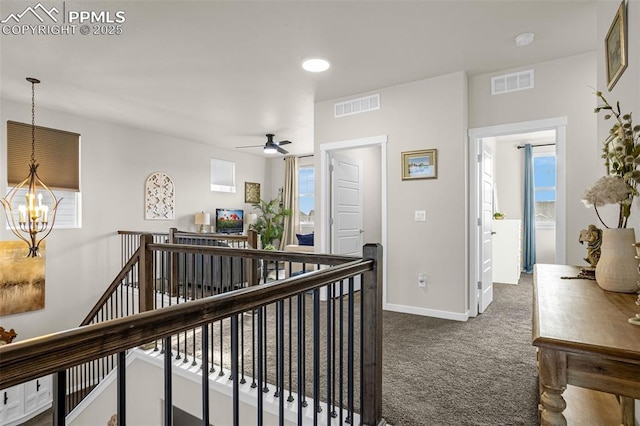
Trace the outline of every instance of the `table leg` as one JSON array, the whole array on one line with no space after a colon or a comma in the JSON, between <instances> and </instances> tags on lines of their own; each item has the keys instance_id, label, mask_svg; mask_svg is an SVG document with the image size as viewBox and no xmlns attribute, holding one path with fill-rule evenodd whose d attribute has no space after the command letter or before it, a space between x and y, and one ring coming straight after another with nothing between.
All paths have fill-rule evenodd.
<instances>
[{"instance_id":1,"label":"table leg","mask_svg":"<svg viewBox=\"0 0 640 426\"><path fill-rule=\"evenodd\" d=\"M542 392L540 400L541 404L541 413L540 420L542 426L567 426L566 419L562 413L566 407L566 403L562 395L567 386L567 359L565 353L552 349L540 348L539 355L539 376Z\"/></svg>"},{"instance_id":2,"label":"table leg","mask_svg":"<svg viewBox=\"0 0 640 426\"><path fill-rule=\"evenodd\" d=\"M628 397L620 396L620 403L622 422L622 426L635 426L635 399Z\"/></svg>"}]
</instances>

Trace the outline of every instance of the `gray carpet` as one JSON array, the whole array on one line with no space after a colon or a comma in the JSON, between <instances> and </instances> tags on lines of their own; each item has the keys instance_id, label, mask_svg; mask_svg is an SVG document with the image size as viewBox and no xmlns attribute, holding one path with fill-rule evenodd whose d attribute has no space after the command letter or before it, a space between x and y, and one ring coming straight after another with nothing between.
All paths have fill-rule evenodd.
<instances>
[{"instance_id":1,"label":"gray carpet","mask_svg":"<svg viewBox=\"0 0 640 426\"><path fill-rule=\"evenodd\" d=\"M383 369L383 415L388 423L398 426L449 425L537 425L537 379L535 371L535 350L531 343L532 303L532 276L523 274L519 285L494 284L494 300L485 313L466 322L457 322L388 312L384 314Z\"/></svg>"}]
</instances>

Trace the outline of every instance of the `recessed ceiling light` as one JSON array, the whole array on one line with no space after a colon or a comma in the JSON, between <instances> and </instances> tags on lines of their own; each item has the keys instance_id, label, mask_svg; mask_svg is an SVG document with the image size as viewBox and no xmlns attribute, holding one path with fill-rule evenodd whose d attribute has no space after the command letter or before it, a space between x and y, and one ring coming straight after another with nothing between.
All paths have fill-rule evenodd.
<instances>
[{"instance_id":1,"label":"recessed ceiling light","mask_svg":"<svg viewBox=\"0 0 640 426\"><path fill-rule=\"evenodd\" d=\"M534 38L534 33L524 33L515 37L515 41L517 46L524 46L528 45L532 43Z\"/></svg>"},{"instance_id":2,"label":"recessed ceiling light","mask_svg":"<svg viewBox=\"0 0 640 426\"><path fill-rule=\"evenodd\" d=\"M309 59L304 61L302 65L303 69L310 72L322 72L327 70L330 66L329 62L323 59L315 58L313 59Z\"/></svg>"}]
</instances>

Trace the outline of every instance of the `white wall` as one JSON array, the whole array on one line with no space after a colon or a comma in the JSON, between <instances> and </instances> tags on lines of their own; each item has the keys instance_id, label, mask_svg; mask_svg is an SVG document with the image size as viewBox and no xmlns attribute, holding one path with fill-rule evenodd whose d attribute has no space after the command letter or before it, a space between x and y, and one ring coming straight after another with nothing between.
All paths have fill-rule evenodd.
<instances>
[{"instance_id":1,"label":"white wall","mask_svg":"<svg viewBox=\"0 0 640 426\"><path fill-rule=\"evenodd\" d=\"M20 340L77 326L94 304L120 268L119 240L116 231L123 230L167 232L170 227L194 231L193 215L200 210L214 212L216 207L238 207L248 209L249 205L244 203L244 181L265 183L267 172L266 162L262 157L214 147L206 144L67 114L38 107L36 124L81 133L81 181L83 204L83 229L54 229L47 239L46 257L47 261L45 309L2 317L2 327L15 329ZM176 190L176 219L171 221L144 221L144 184L149 174L160 171L166 173L174 179ZM210 192L210 158L217 158L236 162L237 194ZM3 124L0 133L0 176L6 176L6 135L5 124L7 120L30 122L31 105L2 100L0 118ZM15 238L4 226L0 226L0 240L10 240ZM6 182L4 178L0 180L0 193L6 194Z\"/></svg>"},{"instance_id":2,"label":"white wall","mask_svg":"<svg viewBox=\"0 0 640 426\"><path fill-rule=\"evenodd\" d=\"M388 256L387 308L428 315L466 318L467 285L466 229L466 180L467 79L464 72L452 74L402 85L381 89L381 110L334 119L332 104L340 99L317 103L315 111L315 151L317 155L321 144L381 135L388 135L387 186L388 246L384 248ZM401 181L401 151L438 148L438 179ZM414 210L426 210L427 222L414 222ZM418 273L426 273L428 282L426 288L418 288ZM315 187L319 194L319 181Z\"/></svg>"},{"instance_id":3,"label":"white wall","mask_svg":"<svg viewBox=\"0 0 640 426\"><path fill-rule=\"evenodd\" d=\"M587 187L601 175L603 170L600 159L600 147L596 139L597 129L597 117L593 112L596 102L592 87L596 86L596 52L574 56L521 68L476 76L469 78L469 123L471 128L482 127L566 116L568 121L566 140L566 207L567 227L566 232L567 264L583 264L585 247L578 243L579 231L595 220L593 210L586 209L582 203L581 198ZM491 97L490 88L490 77L512 72L534 68L535 78L535 88ZM500 200L501 208L504 201Z\"/></svg>"}]
</instances>

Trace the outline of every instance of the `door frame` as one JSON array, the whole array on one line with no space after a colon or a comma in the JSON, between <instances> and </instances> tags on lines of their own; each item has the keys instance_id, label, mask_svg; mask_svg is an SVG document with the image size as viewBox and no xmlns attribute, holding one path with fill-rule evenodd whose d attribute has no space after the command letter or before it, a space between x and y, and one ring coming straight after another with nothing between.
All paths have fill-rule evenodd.
<instances>
[{"instance_id":1,"label":"door frame","mask_svg":"<svg viewBox=\"0 0 640 426\"><path fill-rule=\"evenodd\" d=\"M566 181L565 170L567 117L558 117L554 118L476 128L468 129L469 155L468 161L469 167L469 224L469 243L468 250L469 254L468 315L474 317L478 315L478 301L477 292L479 256L478 243L478 234L475 230L479 216L479 184L478 180L479 166L478 156L481 152L480 147L483 138L546 130L556 130L556 251L555 260L557 264L565 264L566 260Z\"/></svg>"},{"instance_id":2,"label":"door frame","mask_svg":"<svg viewBox=\"0 0 640 426\"><path fill-rule=\"evenodd\" d=\"M376 146L380 146L381 206L381 243L383 247L383 310L386 306L387 302L386 292L387 288L387 180L387 144L388 138L386 134L377 136L332 142L320 144L320 205L322 229L320 243L320 251L328 254L331 248L329 243L330 239L331 226L330 222L331 216L331 204L330 206L331 186L330 178L331 154L333 151L337 151L363 147Z\"/></svg>"}]
</instances>

